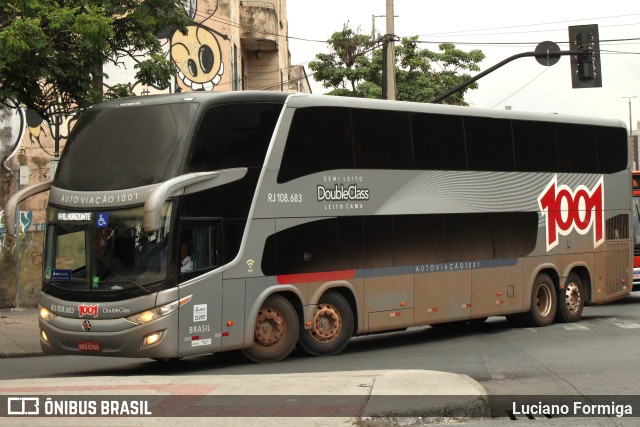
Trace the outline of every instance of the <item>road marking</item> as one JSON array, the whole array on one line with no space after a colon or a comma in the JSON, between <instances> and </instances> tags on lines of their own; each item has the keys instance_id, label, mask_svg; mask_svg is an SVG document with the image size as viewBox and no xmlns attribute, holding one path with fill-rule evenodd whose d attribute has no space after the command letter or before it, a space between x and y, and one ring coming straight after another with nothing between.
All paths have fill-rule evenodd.
<instances>
[{"instance_id":1,"label":"road marking","mask_svg":"<svg viewBox=\"0 0 640 427\"><path fill-rule=\"evenodd\" d=\"M586 326L576 323L568 323L570 324L566 324L562 325L564 329L569 330L590 330L590 328Z\"/></svg>"},{"instance_id":2,"label":"road marking","mask_svg":"<svg viewBox=\"0 0 640 427\"><path fill-rule=\"evenodd\" d=\"M640 328L640 324L628 321L621 321L612 323L618 327L625 329L633 329Z\"/></svg>"},{"instance_id":3,"label":"road marking","mask_svg":"<svg viewBox=\"0 0 640 427\"><path fill-rule=\"evenodd\" d=\"M620 328L627 329L635 329L640 328L640 324L634 322L622 320L619 320L615 318L610 318L612 319L608 319L608 322Z\"/></svg>"}]
</instances>

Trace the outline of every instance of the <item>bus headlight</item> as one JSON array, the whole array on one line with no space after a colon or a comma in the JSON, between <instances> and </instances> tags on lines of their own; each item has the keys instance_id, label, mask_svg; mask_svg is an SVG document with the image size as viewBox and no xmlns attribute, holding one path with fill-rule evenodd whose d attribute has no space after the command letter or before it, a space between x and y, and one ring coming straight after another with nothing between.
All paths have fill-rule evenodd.
<instances>
[{"instance_id":1,"label":"bus headlight","mask_svg":"<svg viewBox=\"0 0 640 427\"><path fill-rule=\"evenodd\" d=\"M47 309L41 306L39 306L39 316L44 320L48 322L49 322L56 317L58 316L56 315Z\"/></svg>"},{"instance_id":2,"label":"bus headlight","mask_svg":"<svg viewBox=\"0 0 640 427\"><path fill-rule=\"evenodd\" d=\"M142 312L126 317L126 319L137 324L143 324L152 321L169 314L176 310L179 307L180 303L178 300L160 307Z\"/></svg>"},{"instance_id":3,"label":"bus headlight","mask_svg":"<svg viewBox=\"0 0 640 427\"><path fill-rule=\"evenodd\" d=\"M157 343L161 340L164 333L164 331L159 331L148 335L144 337L142 345L142 348L150 346Z\"/></svg>"}]
</instances>

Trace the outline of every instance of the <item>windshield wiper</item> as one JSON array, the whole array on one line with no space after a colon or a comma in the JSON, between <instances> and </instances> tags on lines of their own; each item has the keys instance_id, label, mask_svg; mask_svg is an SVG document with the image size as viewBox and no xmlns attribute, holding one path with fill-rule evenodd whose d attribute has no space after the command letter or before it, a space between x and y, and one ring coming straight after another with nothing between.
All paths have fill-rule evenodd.
<instances>
[{"instance_id":1,"label":"windshield wiper","mask_svg":"<svg viewBox=\"0 0 640 427\"><path fill-rule=\"evenodd\" d=\"M118 279L120 280L105 281L101 281L100 284L108 284L106 285L113 284L128 283L133 284L143 290L146 294L150 294L152 292L151 291L142 285L137 282L133 280L125 279Z\"/></svg>"}]
</instances>

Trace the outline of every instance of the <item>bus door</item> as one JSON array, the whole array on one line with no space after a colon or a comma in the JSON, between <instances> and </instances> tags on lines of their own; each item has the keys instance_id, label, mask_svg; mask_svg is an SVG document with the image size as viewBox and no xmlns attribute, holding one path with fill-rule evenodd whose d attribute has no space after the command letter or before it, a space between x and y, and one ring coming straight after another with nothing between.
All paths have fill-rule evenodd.
<instances>
[{"instance_id":1,"label":"bus door","mask_svg":"<svg viewBox=\"0 0 640 427\"><path fill-rule=\"evenodd\" d=\"M179 236L178 263L179 291L180 299L191 295L191 301L180 309L180 319L179 352L180 356L215 352L220 350L222 335L222 323L223 288L222 274L206 274L222 265L222 220L218 218L187 218L182 221Z\"/></svg>"}]
</instances>

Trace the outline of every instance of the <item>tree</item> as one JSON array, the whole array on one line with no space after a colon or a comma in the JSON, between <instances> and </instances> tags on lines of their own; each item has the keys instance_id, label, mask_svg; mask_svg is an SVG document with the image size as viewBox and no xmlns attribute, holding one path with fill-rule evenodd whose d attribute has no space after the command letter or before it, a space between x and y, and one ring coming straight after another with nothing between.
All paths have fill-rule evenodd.
<instances>
[{"instance_id":1,"label":"tree","mask_svg":"<svg viewBox=\"0 0 640 427\"><path fill-rule=\"evenodd\" d=\"M350 29L347 22L343 27L343 31L335 32L327 42L331 49L329 54L316 54L317 61L309 62L309 67L314 73L314 78L322 83L324 88L334 88L327 94L345 96L366 97L365 93L361 87L370 73L371 62L367 55L376 44L369 35L364 35L357 31Z\"/></svg>"},{"instance_id":2,"label":"tree","mask_svg":"<svg viewBox=\"0 0 640 427\"><path fill-rule=\"evenodd\" d=\"M396 67L396 96L398 100L426 102L455 87L472 77L467 73L481 71L478 65L485 57L481 50L462 51L450 43L441 43L438 52L418 48L418 37L414 37L404 38L395 47ZM370 36L351 31L346 24L342 31L334 33L327 42L332 53L315 55L318 60L310 63L309 68L315 72L314 78L322 83L324 88L333 89L327 94L373 98L382 98L383 59L381 47L373 49L376 44ZM467 90L478 88L477 82L448 98L443 102L451 104L465 105L464 96ZM344 60L344 46L342 42L346 44L352 54L349 61Z\"/></svg>"},{"instance_id":3,"label":"tree","mask_svg":"<svg viewBox=\"0 0 640 427\"><path fill-rule=\"evenodd\" d=\"M106 77L101 66L110 61L116 63L126 56L136 61L137 79L143 83L163 88L168 86L170 77L175 71L174 66L163 54L157 33L178 28L184 32L190 21L183 8L181 0L67 0L63 2L54 0L0 0L0 100L13 100L39 115L50 124L59 116L81 110L102 99L102 81ZM129 94L120 87L113 91L120 95Z\"/></svg>"}]
</instances>

